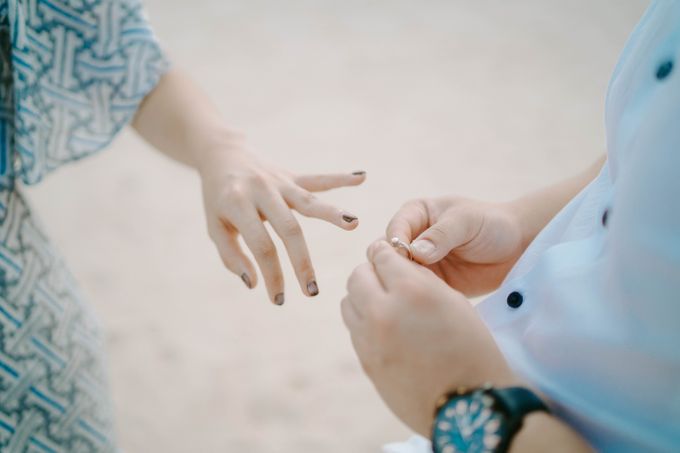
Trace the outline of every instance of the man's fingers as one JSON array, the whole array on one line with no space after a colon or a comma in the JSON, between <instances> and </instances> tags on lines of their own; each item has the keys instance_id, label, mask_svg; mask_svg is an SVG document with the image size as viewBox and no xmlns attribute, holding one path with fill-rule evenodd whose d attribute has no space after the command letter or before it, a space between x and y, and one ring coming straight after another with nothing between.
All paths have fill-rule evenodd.
<instances>
[{"instance_id":1,"label":"man's fingers","mask_svg":"<svg viewBox=\"0 0 680 453\"><path fill-rule=\"evenodd\" d=\"M457 214L452 211L443 216L433 225L421 233L411 244L411 249L415 260L423 264L429 265L440 261L454 249L459 247L470 241L477 232L473 230L473 226L477 224L468 214L461 212Z\"/></svg>"},{"instance_id":2,"label":"man's fingers","mask_svg":"<svg viewBox=\"0 0 680 453\"><path fill-rule=\"evenodd\" d=\"M254 288L257 283L257 274L251 261L243 252L237 239L235 231L231 231L219 222L210 227L210 234L211 238L215 244L220 257L226 268L241 278L245 285L250 289Z\"/></svg>"},{"instance_id":3,"label":"man's fingers","mask_svg":"<svg viewBox=\"0 0 680 453\"><path fill-rule=\"evenodd\" d=\"M376 274L374 267L371 263L363 263L354 269L347 282L346 288L349 295L355 303L356 309L359 313L363 313L366 307L378 300L385 294L385 290Z\"/></svg>"},{"instance_id":4,"label":"man's fingers","mask_svg":"<svg viewBox=\"0 0 680 453\"><path fill-rule=\"evenodd\" d=\"M471 239L475 233L472 228L479 223L471 217L471 213L461 210L452 210L442 214L435 222L424 200L415 200L405 204L392 219L388 225L386 232L388 240L395 237L411 245L411 251L415 260L422 264L429 265L440 261L454 249L463 245Z\"/></svg>"},{"instance_id":5,"label":"man's fingers","mask_svg":"<svg viewBox=\"0 0 680 453\"><path fill-rule=\"evenodd\" d=\"M400 254L390 245L386 242L382 241L377 241L370 246L367 252L368 259L373 266L377 276L382 285L388 292L397 286L412 275L414 270L414 264Z\"/></svg>"},{"instance_id":6,"label":"man's fingers","mask_svg":"<svg viewBox=\"0 0 680 453\"><path fill-rule=\"evenodd\" d=\"M362 317L356 307L354 303L349 296L347 296L341 300L341 312L343 320L346 326L351 333L353 333L358 329L362 322Z\"/></svg>"},{"instance_id":7,"label":"man's fingers","mask_svg":"<svg viewBox=\"0 0 680 453\"><path fill-rule=\"evenodd\" d=\"M342 187L359 185L365 181L366 177L366 173L362 171L343 174L302 175L295 178L295 183L302 188L311 192L316 192L329 190Z\"/></svg>"},{"instance_id":8,"label":"man's fingers","mask_svg":"<svg viewBox=\"0 0 680 453\"><path fill-rule=\"evenodd\" d=\"M369 326L364 318L357 309L358 304L353 298L348 295L341 302L341 312L343 321L350 333L351 342L363 369L369 376L371 375L370 358L370 349L371 340L366 336L370 336Z\"/></svg>"},{"instance_id":9,"label":"man's fingers","mask_svg":"<svg viewBox=\"0 0 680 453\"><path fill-rule=\"evenodd\" d=\"M297 211L304 216L324 220L346 230L353 230L358 226L359 222L357 217L330 204L323 202L307 191L295 186L292 186L287 189L283 190L282 194L289 206Z\"/></svg>"},{"instance_id":10,"label":"man's fingers","mask_svg":"<svg viewBox=\"0 0 680 453\"><path fill-rule=\"evenodd\" d=\"M269 222L283 242L286 249L302 290L307 296L316 296L319 291L309 253L301 227L286 203L278 192L271 191L263 194L260 198L259 207L260 211Z\"/></svg>"},{"instance_id":11,"label":"man's fingers","mask_svg":"<svg viewBox=\"0 0 680 453\"><path fill-rule=\"evenodd\" d=\"M393 217L386 228L386 235L389 240L396 237L408 244L416 237L426 229L430 224L429 214L426 206L424 200L416 200L405 203Z\"/></svg>"},{"instance_id":12,"label":"man's fingers","mask_svg":"<svg viewBox=\"0 0 680 453\"><path fill-rule=\"evenodd\" d=\"M264 279L271 302L282 306L285 300L284 291L284 282L280 264L276 248L272 240L262 222L256 209L251 205L241 207L237 212L233 212L229 219L232 224L239 230L247 246L251 251L257 262Z\"/></svg>"}]
</instances>

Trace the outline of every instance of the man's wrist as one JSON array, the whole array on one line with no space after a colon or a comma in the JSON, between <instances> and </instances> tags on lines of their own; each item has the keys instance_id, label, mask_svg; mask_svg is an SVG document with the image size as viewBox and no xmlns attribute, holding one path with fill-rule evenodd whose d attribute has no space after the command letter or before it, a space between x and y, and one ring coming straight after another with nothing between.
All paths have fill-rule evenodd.
<instances>
[{"instance_id":1,"label":"man's wrist","mask_svg":"<svg viewBox=\"0 0 680 453\"><path fill-rule=\"evenodd\" d=\"M524 420L522 427L515 436L508 451L511 453L541 452L548 451L560 453L562 452L566 453L593 452L592 448L575 432L565 424L550 414L543 412L536 412L527 415Z\"/></svg>"},{"instance_id":2,"label":"man's wrist","mask_svg":"<svg viewBox=\"0 0 680 453\"><path fill-rule=\"evenodd\" d=\"M504 452L510 451L510 446L523 428L524 424L533 415L540 412L547 414L549 410L538 395L524 386L515 384L509 387L486 385L470 389L461 387L443 396L438 402L431 433L434 452L444 452L452 448L458 451L479 451L484 450ZM536 422L533 418L529 432L534 430Z\"/></svg>"},{"instance_id":3,"label":"man's wrist","mask_svg":"<svg viewBox=\"0 0 680 453\"><path fill-rule=\"evenodd\" d=\"M520 248L519 255L521 255L531 243L542 228L542 225L536 225L533 217L529 201L525 196L505 203L509 213L510 213L514 220L520 233Z\"/></svg>"}]
</instances>

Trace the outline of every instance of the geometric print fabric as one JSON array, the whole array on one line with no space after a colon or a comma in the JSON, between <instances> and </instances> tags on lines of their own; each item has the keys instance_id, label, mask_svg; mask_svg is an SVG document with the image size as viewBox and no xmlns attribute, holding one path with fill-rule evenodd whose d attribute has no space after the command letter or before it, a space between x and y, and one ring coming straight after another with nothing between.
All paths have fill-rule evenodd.
<instances>
[{"instance_id":1,"label":"geometric print fabric","mask_svg":"<svg viewBox=\"0 0 680 453\"><path fill-rule=\"evenodd\" d=\"M75 284L61 260L41 231L19 191L0 191L0 407L0 451L85 452L113 450L111 407L106 386L101 330L91 310L84 304Z\"/></svg>"},{"instance_id":2,"label":"geometric print fabric","mask_svg":"<svg viewBox=\"0 0 680 453\"><path fill-rule=\"evenodd\" d=\"M13 179L19 178L26 184L36 184L47 173L65 163L81 158L106 147L134 115L143 98L152 90L168 66L138 0L71 0L67 1L45 0L0 0L0 15L5 10L3 22L7 27L2 60L2 113L0 117L5 123L0 131L0 186L11 186Z\"/></svg>"},{"instance_id":3,"label":"geometric print fabric","mask_svg":"<svg viewBox=\"0 0 680 453\"><path fill-rule=\"evenodd\" d=\"M141 101L155 87L168 65L152 32L139 2L135 0L0 0L0 451L73 452L115 451L112 414L107 388L101 330L93 313L85 303L64 263L43 232L21 193L20 183L35 184L51 171L64 164L91 154L107 146L134 115Z\"/></svg>"}]
</instances>

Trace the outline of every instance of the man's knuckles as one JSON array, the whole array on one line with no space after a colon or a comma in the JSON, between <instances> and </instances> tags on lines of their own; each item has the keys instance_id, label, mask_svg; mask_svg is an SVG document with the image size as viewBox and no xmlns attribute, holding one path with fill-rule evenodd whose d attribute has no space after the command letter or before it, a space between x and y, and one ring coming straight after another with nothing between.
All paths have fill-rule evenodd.
<instances>
[{"instance_id":1,"label":"man's knuckles","mask_svg":"<svg viewBox=\"0 0 680 453\"><path fill-rule=\"evenodd\" d=\"M371 329L374 335L379 339L383 340L392 335L397 327L398 321L398 314L388 301L385 301L388 303L374 304L367 308L366 312L366 316L371 326Z\"/></svg>"}]
</instances>

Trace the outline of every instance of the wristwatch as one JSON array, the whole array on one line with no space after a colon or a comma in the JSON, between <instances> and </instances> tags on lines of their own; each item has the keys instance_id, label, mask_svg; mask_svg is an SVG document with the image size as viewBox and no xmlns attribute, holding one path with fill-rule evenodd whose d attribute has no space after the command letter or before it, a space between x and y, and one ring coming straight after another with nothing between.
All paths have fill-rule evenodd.
<instances>
[{"instance_id":1,"label":"wristwatch","mask_svg":"<svg viewBox=\"0 0 680 453\"><path fill-rule=\"evenodd\" d=\"M432 433L433 453L447 453L462 452L479 453L483 452L494 453L503 453L507 451L514 436L521 428L524 417L534 411L550 412L543 402L531 391L523 387L495 388L489 383L482 387L474 389L460 388L443 396L437 404Z\"/></svg>"}]
</instances>

